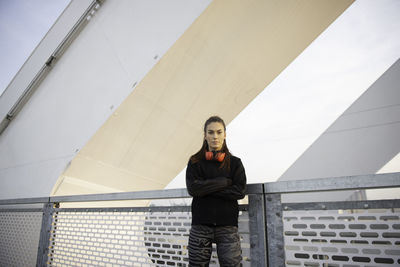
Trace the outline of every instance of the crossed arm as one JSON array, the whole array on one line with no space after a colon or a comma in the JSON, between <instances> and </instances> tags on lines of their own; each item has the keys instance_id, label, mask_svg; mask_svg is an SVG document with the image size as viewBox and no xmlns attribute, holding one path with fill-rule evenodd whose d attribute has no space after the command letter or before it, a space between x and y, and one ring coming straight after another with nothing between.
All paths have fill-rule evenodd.
<instances>
[{"instance_id":1,"label":"crossed arm","mask_svg":"<svg viewBox=\"0 0 400 267\"><path fill-rule=\"evenodd\" d=\"M211 195L219 198L231 200L236 200L244 198L245 194L246 186L246 180L245 171L243 166L241 162L240 163L236 170L234 171L232 179L225 177L218 177L211 179L205 179L199 176L194 166L189 163L186 172L186 181L187 189L190 195L194 197L202 197L207 195Z\"/></svg>"},{"instance_id":2,"label":"crossed arm","mask_svg":"<svg viewBox=\"0 0 400 267\"><path fill-rule=\"evenodd\" d=\"M231 200L236 200L241 199L245 197L246 185L246 180L245 171L243 166L241 162L240 163L240 164L235 171L232 178L232 184L221 190L214 192L212 195L219 198Z\"/></svg>"}]
</instances>

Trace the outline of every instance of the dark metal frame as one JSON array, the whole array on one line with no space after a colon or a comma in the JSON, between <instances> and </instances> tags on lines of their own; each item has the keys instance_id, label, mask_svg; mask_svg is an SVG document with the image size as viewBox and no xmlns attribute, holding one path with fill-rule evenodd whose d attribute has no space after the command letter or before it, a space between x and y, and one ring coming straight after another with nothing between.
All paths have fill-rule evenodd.
<instances>
[{"instance_id":1,"label":"dark metal frame","mask_svg":"<svg viewBox=\"0 0 400 267\"><path fill-rule=\"evenodd\" d=\"M249 205L248 203L249 208L248 212L249 216L250 242L250 257L252 266L266 266L267 260L267 253L266 255L267 248L265 228L265 196L263 192L263 187L260 183L258 193L248 195Z\"/></svg>"},{"instance_id":2,"label":"dark metal frame","mask_svg":"<svg viewBox=\"0 0 400 267\"><path fill-rule=\"evenodd\" d=\"M390 173L388 174L380 174L329 178L288 181L260 184L251 184L247 186L247 192L249 204L240 206L240 210L248 209L249 215L250 243L251 249L250 254L252 266L285 266L282 212L285 210L309 210L342 209L391 208L400 208L400 200L358 201L348 201L316 203L282 203L281 195L285 193L294 193L366 189L400 187L400 173ZM113 211L127 212L132 211L155 212L173 212L177 211L190 212L190 206L135 207L103 208L58 208L58 202L77 202L100 201L159 199L184 198L190 197L185 189L164 190L84 195L31 198L0 200L0 212L23 212L31 211L35 212L42 211L43 215L37 258L37 266L47 266L49 250L49 242L53 220L53 214L60 211L87 212L106 212ZM2 205L25 204L33 204L35 203L44 203L43 209L33 208L1 208Z\"/></svg>"},{"instance_id":3,"label":"dark metal frame","mask_svg":"<svg viewBox=\"0 0 400 267\"><path fill-rule=\"evenodd\" d=\"M266 195L265 202L266 226L267 232L267 236L266 236L268 247L268 262L266 266L285 266L284 241L283 230L282 211L281 194L269 194L271 195Z\"/></svg>"}]
</instances>

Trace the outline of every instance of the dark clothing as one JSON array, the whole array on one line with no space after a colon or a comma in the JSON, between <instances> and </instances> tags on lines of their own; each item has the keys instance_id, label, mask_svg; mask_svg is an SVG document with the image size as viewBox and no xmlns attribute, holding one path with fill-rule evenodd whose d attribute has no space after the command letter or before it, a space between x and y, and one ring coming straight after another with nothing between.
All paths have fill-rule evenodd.
<instances>
[{"instance_id":1,"label":"dark clothing","mask_svg":"<svg viewBox=\"0 0 400 267\"><path fill-rule=\"evenodd\" d=\"M239 266L242 259L241 254L240 238L238 232L238 228L235 226L215 226L193 225L190 231L189 242L189 266L194 267L198 266L205 267L209 266L209 264L212 252L212 244L213 242L217 243L217 253L220 266L225 267L229 266L234 267Z\"/></svg>"},{"instance_id":2,"label":"dark clothing","mask_svg":"<svg viewBox=\"0 0 400 267\"><path fill-rule=\"evenodd\" d=\"M244 198L246 186L246 177L244 168L240 159L231 155L230 158L230 170L223 168L219 168L222 163L215 161L201 160L195 163L189 161L186 172L186 183L189 194L193 196L192 205L192 225L234 226L238 226L238 204L237 200Z\"/></svg>"}]
</instances>

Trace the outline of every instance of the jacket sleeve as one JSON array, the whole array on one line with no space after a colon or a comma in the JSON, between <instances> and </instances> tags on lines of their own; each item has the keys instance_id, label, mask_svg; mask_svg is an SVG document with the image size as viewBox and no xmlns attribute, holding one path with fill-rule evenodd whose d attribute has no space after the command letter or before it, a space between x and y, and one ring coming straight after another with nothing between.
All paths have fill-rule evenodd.
<instances>
[{"instance_id":1,"label":"jacket sleeve","mask_svg":"<svg viewBox=\"0 0 400 267\"><path fill-rule=\"evenodd\" d=\"M188 192L191 196L196 197L202 197L225 188L231 184L231 180L225 177L219 177L208 179L199 176L198 171L194 165L189 162L186 171L186 184Z\"/></svg>"},{"instance_id":2,"label":"jacket sleeve","mask_svg":"<svg viewBox=\"0 0 400 267\"><path fill-rule=\"evenodd\" d=\"M241 199L245 197L246 185L246 179L245 170L241 161L240 159L238 165L238 166L235 171L232 178L232 184L229 186L212 194L212 196L218 197L223 199L232 200L236 200Z\"/></svg>"}]
</instances>

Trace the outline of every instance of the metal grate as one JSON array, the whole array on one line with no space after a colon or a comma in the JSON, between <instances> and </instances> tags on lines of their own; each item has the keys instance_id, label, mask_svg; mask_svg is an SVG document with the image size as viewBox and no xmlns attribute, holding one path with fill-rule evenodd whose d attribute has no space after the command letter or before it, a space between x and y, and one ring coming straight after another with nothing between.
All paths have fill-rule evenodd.
<instances>
[{"instance_id":1,"label":"metal grate","mask_svg":"<svg viewBox=\"0 0 400 267\"><path fill-rule=\"evenodd\" d=\"M400 213L399 209L362 209L357 210L343 210L283 211L284 234L286 261L286 266L323 266L342 267L349 266L353 267L370 266L400 266Z\"/></svg>"},{"instance_id":2,"label":"metal grate","mask_svg":"<svg viewBox=\"0 0 400 267\"><path fill-rule=\"evenodd\" d=\"M35 266L36 264L42 217L42 212L20 211L0 211L0 266Z\"/></svg>"},{"instance_id":3,"label":"metal grate","mask_svg":"<svg viewBox=\"0 0 400 267\"><path fill-rule=\"evenodd\" d=\"M125 208L101 210L97 209L56 209L50 244L50 251L49 266L188 266L188 257L187 246L191 220L190 207L185 207L186 210L177 211L176 207L162 207L150 212L148 208L135 208L129 209ZM250 252L249 238L248 215L247 211L241 211L239 226L242 242L243 258L244 256L243 266L250 266L249 258ZM214 247L211 266L219 266Z\"/></svg>"}]
</instances>

